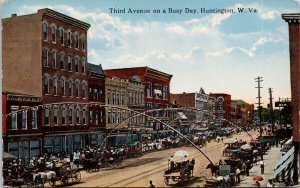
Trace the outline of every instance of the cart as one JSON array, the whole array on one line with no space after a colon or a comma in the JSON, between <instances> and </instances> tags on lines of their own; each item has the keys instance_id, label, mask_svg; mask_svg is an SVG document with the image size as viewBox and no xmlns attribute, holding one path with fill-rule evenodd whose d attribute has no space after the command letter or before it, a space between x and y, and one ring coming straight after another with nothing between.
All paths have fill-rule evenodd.
<instances>
[{"instance_id":1,"label":"cart","mask_svg":"<svg viewBox=\"0 0 300 188\"><path fill-rule=\"evenodd\" d=\"M51 181L48 183L52 186L54 186L58 183L56 182L60 182L61 185L66 185L70 183L79 183L81 180L81 175L80 170L82 169L77 168L75 169L59 169L59 170L56 176L55 181Z\"/></svg>"},{"instance_id":2,"label":"cart","mask_svg":"<svg viewBox=\"0 0 300 188\"><path fill-rule=\"evenodd\" d=\"M191 176L192 176L191 169L192 169L190 165L188 163L184 164L182 164L183 162L181 164L182 167L179 169L169 169L165 170L164 175L164 181L166 185L169 185L169 181L170 179L174 182L182 183L187 181L190 180Z\"/></svg>"}]
</instances>

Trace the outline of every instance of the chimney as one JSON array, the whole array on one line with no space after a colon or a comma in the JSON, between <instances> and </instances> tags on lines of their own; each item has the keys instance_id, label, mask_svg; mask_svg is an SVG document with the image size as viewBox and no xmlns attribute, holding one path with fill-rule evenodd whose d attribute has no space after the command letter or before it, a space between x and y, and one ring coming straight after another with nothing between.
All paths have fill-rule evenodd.
<instances>
[{"instance_id":1,"label":"chimney","mask_svg":"<svg viewBox=\"0 0 300 188\"><path fill-rule=\"evenodd\" d=\"M11 17L17 17L17 14L12 14Z\"/></svg>"}]
</instances>

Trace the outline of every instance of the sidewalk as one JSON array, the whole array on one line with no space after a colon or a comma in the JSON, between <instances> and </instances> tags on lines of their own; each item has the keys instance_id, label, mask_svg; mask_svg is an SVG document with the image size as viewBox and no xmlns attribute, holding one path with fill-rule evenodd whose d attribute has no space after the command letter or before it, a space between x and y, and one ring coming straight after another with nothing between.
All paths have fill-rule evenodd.
<instances>
[{"instance_id":1,"label":"sidewalk","mask_svg":"<svg viewBox=\"0 0 300 188\"><path fill-rule=\"evenodd\" d=\"M263 177L263 181L260 182L261 186L262 187L266 187L268 182L268 180L273 178L274 170L274 168L282 156L280 150L282 148L278 147L271 147L271 149L267 151L267 155L264 155L264 162L265 166L264 173L262 176L261 173L260 165L255 165L251 168L249 176L244 176L242 179L241 183L236 187L253 187L253 185L255 182L252 178L257 175L259 175ZM285 186L283 185L275 184L277 185L275 186Z\"/></svg>"}]
</instances>

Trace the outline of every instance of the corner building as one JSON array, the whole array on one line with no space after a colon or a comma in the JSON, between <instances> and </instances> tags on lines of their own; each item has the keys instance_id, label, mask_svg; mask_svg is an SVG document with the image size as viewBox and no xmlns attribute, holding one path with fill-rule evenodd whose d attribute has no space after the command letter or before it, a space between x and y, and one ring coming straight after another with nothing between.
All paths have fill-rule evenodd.
<instances>
[{"instance_id":1,"label":"corner building","mask_svg":"<svg viewBox=\"0 0 300 188\"><path fill-rule=\"evenodd\" d=\"M167 123L169 120L169 114L166 110L160 111L153 111L162 108L164 109L169 107L170 101L169 102L170 96L170 83L172 75L147 67L134 67L132 68L110 69L104 71L108 78L116 77L126 79L130 79L134 76L138 76L141 80L141 81L144 86L144 95L143 99L145 104L144 111L154 110L150 112L147 114L156 118L163 122ZM145 118L146 127L150 130L160 130L164 129L163 124L156 121L154 121L150 118Z\"/></svg>"},{"instance_id":2,"label":"corner building","mask_svg":"<svg viewBox=\"0 0 300 188\"><path fill-rule=\"evenodd\" d=\"M41 97L41 102L43 105L41 125L41 131L44 135L44 139L42 146L44 151L53 152L72 152L81 148L88 142L89 136L89 113L88 98L87 45L87 33L90 26L89 24L60 13L49 9L40 9L37 13L21 16L14 14L11 17L3 19L3 60L3 89L10 92L21 93L32 96ZM72 104L74 103L83 103L81 104Z\"/></svg>"}]
</instances>

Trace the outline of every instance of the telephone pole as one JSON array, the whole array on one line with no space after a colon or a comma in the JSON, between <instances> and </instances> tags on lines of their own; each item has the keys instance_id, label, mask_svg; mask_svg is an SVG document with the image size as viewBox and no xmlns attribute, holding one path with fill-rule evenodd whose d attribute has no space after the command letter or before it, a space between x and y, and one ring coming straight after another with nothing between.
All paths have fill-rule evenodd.
<instances>
[{"instance_id":1,"label":"telephone pole","mask_svg":"<svg viewBox=\"0 0 300 188\"><path fill-rule=\"evenodd\" d=\"M268 89L269 93L269 95L270 99L269 97L270 102L269 107L271 119L271 129L273 135L274 133L274 127L273 112L273 105L272 98L273 100L272 95L272 91L273 93L272 88L270 88Z\"/></svg>"},{"instance_id":2,"label":"telephone pole","mask_svg":"<svg viewBox=\"0 0 300 188\"><path fill-rule=\"evenodd\" d=\"M255 104L258 104L259 121L260 133L260 149L261 159L263 159L262 146L262 142L261 144L262 138L262 128L261 119L262 119L261 115L262 109L261 104L264 104L262 103L261 102L260 89L264 87L261 87L260 83L264 80L261 79L264 77L259 77L258 75L258 77L254 79L257 81L254 81L258 83L258 87L254 87L257 88L258 88L258 95L257 100L258 98L258 103Z\"/></svg>"}]
</instances>

